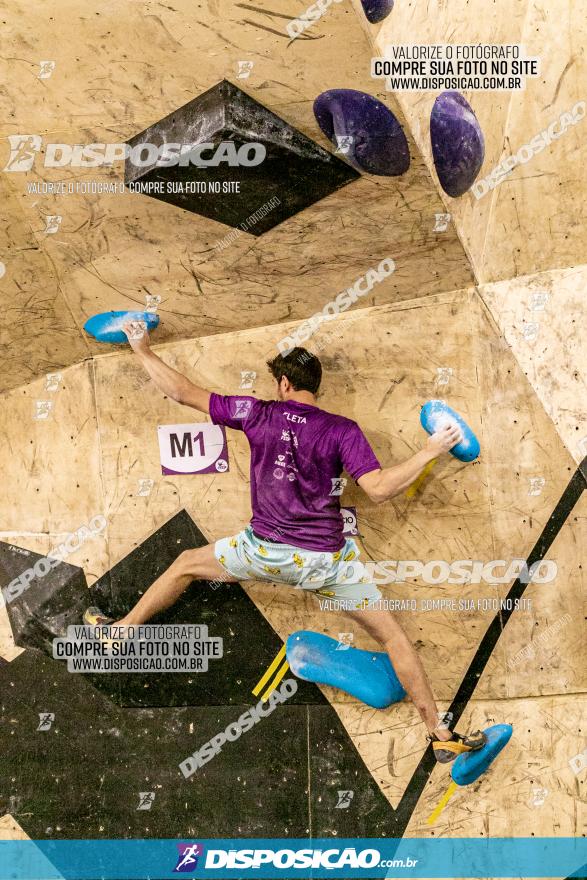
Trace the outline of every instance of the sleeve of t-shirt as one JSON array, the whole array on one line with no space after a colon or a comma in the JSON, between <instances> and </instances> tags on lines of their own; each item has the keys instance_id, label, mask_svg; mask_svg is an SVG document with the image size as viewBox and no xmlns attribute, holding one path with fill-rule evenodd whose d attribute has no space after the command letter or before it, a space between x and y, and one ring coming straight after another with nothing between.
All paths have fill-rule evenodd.
<instances>
[{"instance_id":1,"label":"sleeve of t-shirt","mask_svg":"<svg viewBox=\"0 0 587 880\"><path fill-rule=\"evenodd\" d=\"M340 455L343 466L347 473L356 481L365 474L371 471L380 469L380 464L364 434L358 425L353 422L342 432L339 443Z\"/></svg>"},{"instance_id":2,"label":"sleeve of t-shirt","mask_svg":"<svg viewBox=\"0 0 587 880\"><path fill-rule=\"evenodd\" d=\"M222 425L238 430L246 431L247 423L256 413L261 403L256 397L244 396L220 395L212 392L209 403L209 411L213 424Z\"/></svg>"}]
</instances>

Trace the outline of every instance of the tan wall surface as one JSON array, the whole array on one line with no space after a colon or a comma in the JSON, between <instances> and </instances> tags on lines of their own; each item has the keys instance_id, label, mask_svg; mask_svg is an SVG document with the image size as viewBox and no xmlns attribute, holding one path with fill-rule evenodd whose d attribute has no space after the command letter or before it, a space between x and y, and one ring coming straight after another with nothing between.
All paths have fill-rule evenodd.
<instances>
[{"instance_id":1,"label":"tan wall surface","mask_svg":"<svg viewBox=\"0 0 587 880\"><path fill-rule=\"evenodd\" d=\"M4 177L0 177L0 198L2 205L2 221L0 229L0 293L4 307L3 323L0 332L0 391L26 383L43 374L83 359L89 350L65 298L59 289L54 268L32 231L22 209Z\"/></svg>"},{"instance_id":2,"label":"tan wall surface","mask_svg":"<svg viewBox=\"0 0 587 880\"><path fill-rule=\"evenodd\" d=\"M584 117L578 124L569 126L565 134L525 164L518 167L495 191L483 263L482 281L491 281L584 263L587 250L586 219L587 179L585 173L585 143L587 124ZM526 91L513 94L504 141L504 155L513 154L580 102L587 102L585 48L587 33L584 10L581 5L570 0L558 0L553 4L544 4L531 0L522 38L528 55L541 57L541 77L527 81Z\"/></svg>"},{"instance_id":3,"label":"tan wall surface","mask_svg":"<svg viewBox=\"0 0 587 880\"><path fill-rule=\"evenodd\" d=\"M403 459L422 444L424 437L418 421L419 408L428 398L443 395L478 431L485 451L478 463L466 466L452 458L440 463L415 499L400 497L384 508L374 506L351 484L343 501L358 505L364 549L369 559L497 559L526 556L568 480L573 463L505 343L494 336L472 291L438 297L437 302L356 312L337 319L340 337L330 331L330 341L314 339L325 365L323 408L342 411L360 422L384 465ZM156 425L203 421L203 417L162 397L130 353L106 356L66 371L62 390L55 393L54 419L34 422L31 411L41 383L4 395L4 446L14 464L6 482L1 517L3 530L32 539L70 531L101 511L108 517L108 568L184 506L211 540L238 531L248 519L248 449L244 436L230 431L231 473L188 478L160 476ZM211 388L238 394L242 368L258 371L255 394L271 397L273 385L263 366L284 327L176 343L158 348L166 361ZM485 615L431 611L423 615L402 614L409 635L418 642L426 666L435 670L436 688L442 700L451 696L487 623ZM284 589L261 585L252 590L253 598L284 637L311 607ZM417 582L384 586L384 595L395 599L416 593L420 600L445 595L497 598L504 586L434 587ZM504 697L512 686L516 695L537 692L524 680L511 684L502 640L479 686L481 694ZM558 592L538 590L539 608L523 619L553 623L579 595L578 575L570 572L563 599L555 601ZM566 667L573 666L574 638L567 638L560 654L565 670L550 669L540 678L540 693L559 693ZM90 574L102 572L105 561L100 541L91 552ZM480 368L488 345L504 379ZM530 477L545 475L544 491L536 498L528 496ZM320 624L334 634L344 618L330 613ZM137 496L139 479L155 480L150 497ZM438 366L452 368L449 385L438 389ZM27 424L27 434L15 434L18 424ZM512 451L504 458L504 437ZM573 569L573 550L565 563ZM15 435L26 438L19 449Z\"/></svg>"},{"instance_id":4,"label":"tan wall surface","mask_svg":"<svg viewBox=\"0 0 587 880\"><path fill-rule=\"evenodd\" d=\"M392 12L379 26L375 42L376 53L383 55L388 44L436 44L515 43L521 40L527 6L526 0L501 0L488 6L483 0L475 0L455 6L439 0L423 5L414 1L404 4L397 3ZM492 195L478 200L470 192L455 200L444 193L437 178L432 157L429 119L434 102L440 91L423 92L396 92L395 97L405 114L415 140L423 154L448 212L452 214L454 223L470 258L478 279L484 279L484 247L490 221ZM478 177L483 176L499 162L502 154L511 97L510 92L463 92L479 120L485 141L485 159ZM381 84L384 80L373 80Z\"/></svg>"},{"instance_id":5,"label":"tan wall surface","mask_svg":"<svg viewBox=\"0 0 587 880\"><path fill-rule=\"evenodd\" d=\"M415 499L399 498L385 507L375 507L350 485L342 502L357 504L366 559L481 559L525 557L537 538L575 467L505 341L500 339L474 291L464 291L424 301L352 313L336 320L328 335L312 340L326 367L321 406L358 418L384 464L400 460L420 445L424 435L418 423L419 405L439 393L437 367L449 367L453 371L441 394L477 429L483 446L480 462L466 466L452 459L438 465ZM89 541L72 561L83 566L90 583L184 506L210 540L238 531L249 516L247 443L241 433L229 432L230 473L195 477L161 477L155 426L201 420L205 417L163 398L129 353L105 356L65 371L62 389L56 393L56 421L27 422L27 435L10 430L30 417L31 403L42 387L41 383L3 395L0 406L7 427L2 437L3 452L15 465L0 507L4 539L45 553L62 535L102 510L110 522L104 539ZM516 737L500 763L499 778L511 781L500 788L483 779L471 792L458 792L433 827L426 821L447 786L446 773L436 769L407 831L414 836L432 834L467 835L523 835L530 820L541 833L577 834L580 826L576 782L567 761L581 749L579 693L586 691L585 672L580 660L584 598L577 555L585 537L586 505L582 503L560 533L549 555L560 567L555 583L527 587L531 608L514 614L482 674L464 723L479 726L502 720L514 723ZM417 763L425 739L423 726L409 701L377 713L334 689L323 688L385 795L396 805ZM258 370L254 394L271 397L271 380L262 367L280 334L293 324L158 346L164 360L214 389L238 394L241 369ZM399 616L418 649L443 708L449 704L493 613L429 611ZM355 644L364 648L374 644L338 613L320 614L313 598L277 585L255 583L245 589L283 639L295 629L309 627L332 634L355 629ZM509 585L428 586L418 580L381 587L386 598L495 598L505 596ZM8 660L16 655L4 611L0 617L0 651ZM553 793L540 810L529 803L534 785ZM539 497L528 496L529 478L541 472L547 480ZM155 480L149 497L137 496L138 479ZM539 637L533 657L517 653ZM2 829L9 836L18 833L4 819ZM557 640L540 637L555 625Z\"/></svg>"},{"instance_id":6,"label":"tan wall surface","mask_svg":"<svg viewBox=\"0 0 587 880\"><path fill-rule=\"evenodd\" d=\"M42 251L46 252L73 318L80 327L91 314L115 308L141 308L148 293L162 296L160 340L184 338L308 317L383 258L391 256L397 263L396 273L357 306L397 301L467 285L473 279L469 263L452 227L444 233L434 232L435 213L445 210L417 146L411 141L412 167L401 179L367 177L354 182L257 239L246 233L219 253L213 248L232 228L142 195L28 195L28 184L63 180L82 183L122 180L122 169L48 169L39 154L31 173L8 173L4 176ZM37 132L46 143L122 142L226 77L325 147L330 148L314 120L311 103L325 88L352 87L378 94L398 112L392 98L369 78L369 42L349 3L334 4L311 36L290 42L284 30L292 9L264 13L226 2L206 3L194 19L192 5L183 0L178 5L93 2L81 13L77 0L32 6L24 17L20 4L11 0L6 9L6 59L0 62L0 72L8 85L0 96L0 105L5 111L0 136ZM38 59L54 59L57 67L49 79L38 80ZM237 61L255 62L249 79L237 80ZM52 235L44 232L48 215L62 215L60 229ZM45 269L33 273L35 287L46 284ZM0 163L8 161L8 142L0 140ZM78 351L64 352L62 364L81 359ZM92 352L102 352L92 339L85 340Z\"/></svg>"},{"instance_id":7,"label":"tan wall surface","mask_svg":"<svg viewBox=\"0 0 587 880\"><path fill-rule=\"evenodd\" d=\"M546 272L481 286L480 293L495 319L500 330L570 453L578 463L587 455L587 348L585 344L582 318L587 280L587 266L577 266L573 268Z\"/></svg>"},{"instance_id":8,"label":"tan wall surface","mask_svg":"<svg viewBox=\"0 0 587 880\"><path fill-rule=\"evenodd\" d=\"M585 16L581 5L566 0L549 5L523 0L513 3L503 0L490 6L478 0L456 7L439 1L431 4L398 3L383 23L370 29L376 53L384 54L386 44L483 43L524 44L527 57L540 57L540 77L527 79L526 89L516 92L479 92L463 93L477 115L485 138L486 154L478 179L485 177L506 157L515 153L577 104L585 99ZM581 121L527 162L519 165L499 186L477 200L471 191L457 200L442 194L480 281L494 281L584 262L586 249L585 216L586 193L584 135L585 121ZM433 168L429 131L429 115L437 92L398 92L394 95L405 115L414 138L429 166Z\"/></svg>"}]
</instances>

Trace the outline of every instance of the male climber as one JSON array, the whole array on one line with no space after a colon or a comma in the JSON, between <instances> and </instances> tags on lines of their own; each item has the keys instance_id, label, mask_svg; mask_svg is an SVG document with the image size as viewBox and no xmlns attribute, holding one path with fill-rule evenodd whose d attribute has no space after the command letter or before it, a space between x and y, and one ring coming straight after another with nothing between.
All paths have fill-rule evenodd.
<instances>
[{"instance_id":1,"label":"male climber","mask_svg":"<svg viewBox=\"0 0 587 880\"><path fill-rule=\"evenodd\" d=\"M448 451L461 440L459 427L446 427L428 437L424 448L400 464L382 469L364 434L354 420L319 409L316 397L323 372L318 358L300 347L267 362L276 383L276 400L266 401L247 396L224 396L204 390L164 363L150 348L148 335L138 322L126 324L125 332L144 369L162 392L179 403L209 414L213 423L245 432L251 451L250 469L252 520L242 532L200 548L183 551L117 625L140 625L171 606L194 580L236 582L250 579L284 583L338 601L352 619L365 628L385 649L399 679L423 719L438 762L447 763L460 754L482 748L486 738L479 730L467 737L450 731L441 721L421 660L393 614L378 607L381 594L359 560L359 549L353 539L345 540L338 493L332 493L344 469L375 503L382 503L403 492L433 459ZM105 625L115 622L93 606L84 614L84 623Z\"/></svg>"}]
</instances>

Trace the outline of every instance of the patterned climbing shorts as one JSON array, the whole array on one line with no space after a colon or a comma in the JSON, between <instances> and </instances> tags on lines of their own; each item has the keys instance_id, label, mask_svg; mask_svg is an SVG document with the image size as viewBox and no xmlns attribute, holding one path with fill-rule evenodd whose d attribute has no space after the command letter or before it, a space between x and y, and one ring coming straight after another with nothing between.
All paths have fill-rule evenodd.
<instances>
[{"instance_id":1,"label":"patterned climbing shorts","mask_svg":"<svg viewBox=\"0 0 587 880\"><path fill-rule=\"evenodd\" d=\"M324 598L340 604L341 608L352 610L369 607L381 598L381 593L369 577L364 565L359 560L360 551L355 541L349 538L341 549L334 553L309 550L282 543L277 543L257 538L249 526L233 537L222 538L215 543L215 557L231 576L239 580L264 580L287 584L296 588L311 591Z\"/></svg>"}]
</instances>

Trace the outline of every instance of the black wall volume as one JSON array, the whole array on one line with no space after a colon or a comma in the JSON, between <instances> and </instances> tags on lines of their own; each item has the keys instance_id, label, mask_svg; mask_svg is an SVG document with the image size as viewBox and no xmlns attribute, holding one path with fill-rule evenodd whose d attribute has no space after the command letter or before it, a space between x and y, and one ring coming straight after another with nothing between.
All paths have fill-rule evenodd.
<instances>
[{"instance_id":1,"label":"black wall volume","mask_svg":"<svg viewBox=\"0 0 587 880\"><path fill-rule=\"evenodd\" d=\"M360 176L352 167L320 146L231 83L223 80L209 90L129 140L130 154L125 163L125 183L133 190L258 236Z\"/></svg>"}]
</instances>

